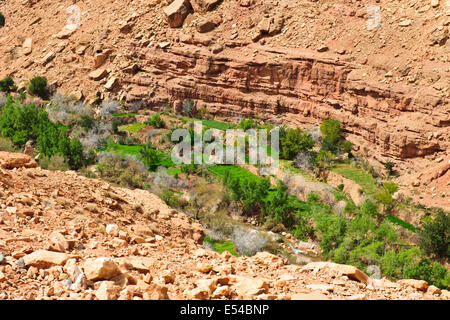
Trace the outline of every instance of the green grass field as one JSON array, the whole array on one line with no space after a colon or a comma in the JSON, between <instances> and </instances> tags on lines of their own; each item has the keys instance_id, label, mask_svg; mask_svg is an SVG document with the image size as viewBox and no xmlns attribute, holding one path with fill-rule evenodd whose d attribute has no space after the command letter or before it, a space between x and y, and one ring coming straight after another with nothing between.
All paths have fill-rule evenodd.
<instances>
[{"instance_id":1,"label":"green grass field","mask_svg":"<svg viewBox=\"0 0 450 320\"><path fill-rule=\"evenodd\" d=\"M230 123L214 120L203 120L192 118L183 117L182 120L189 122L201 121L203 126L210 128L222 130L232 129L233 128L237 125Z\"/></svg>"},{"instance_id":2,"label":"green grass field","mask_svg":"<svg viewBox=\"0 0 450 320\"><path fill-rule=\"evenodd\" d=\"M233 255L237 257L241 256L236 252L235 245L232 241L215 241L209 238L210 237L205 237L204 242L206 242L212 245L215 251L219 253L224 253L222 252L227 251Z\"/></svg>"},{"instance_id":3,"label":"green grass field","mask_svg":"<svg viewBox=\"0 0 450 320\"><path fill-rule=\"evenodd\" d=\"M141 145L128 145L114 144L112 148L113 151L117 153L121 153L123 155L127 154L131 155L135 155L138 156L143 148L143 146Z\"/></svg>"},{"instance_id":4,"label":"green grass field","mask_svg":"<svg viewBox=\"0 0 450 320\"><path fill-rule=\"evenodd\" d=\"M112 113L114 114L110 114L114 117L121 117L132 116L136 116L140 114L137 113Z\"/></svg>"},{"instance_id":5,"label":"green grass field","mask_svg":"<svg viewBox=\"0 0 450 320\"><path fill-rule=\"evenodd\" d=\"M248 171L241 167L234 165L217 165L212 167L208 168L209 171L221 177L221 178L225 177L225 172L229 172L231 178L235 178L251 180L258 180L262 179L262 178Z\"/></svg>"},{"instance_id":6,"label":"green grass field","mask_svg":"<svg viewBox=\"0 0 450 320\"><path fill-rule=\"evenodd\" d=\"M280 165L281 169L290 171L293 174L298 174L305 178L306 181L314 182L318 181L317 180L313 175L308 172L301 169L297 168L292 165L293 160L286 160L280 159Z\"/></svg>"},{"instance_id":7,"label":"green grass field","mask_svg":"<svg viewBox=\"0 0 450 320\"><path fill-rule=\"evenodd\" d=\"M353 167L348 164L336 164L331 170L346 178L351 180L359 184L362 188L364 192L369 195L375 195L379 190L377 186L376 187L376 182L374 178L368 173L362 169Z\"/></svg>"},{"instance_id":8,"label":"green grass field","mask_svg":"<svg viewBox=\"0 0 450 320\"><path fill-rule=\"evenodd\" d=\"M136 156L140 159L140 152L143 148L145 146L141 145L126 145L114 144L112 147L112 151L116 152L114 153L119 153L123 155L132 155ZM171 168L171 167L175 166L170 156L158 150L159 154L159 160L157 165L159 166L163 166L167 168Z\"/></svg>"},{"instance_id":9,"label":"green grass field","mask_svg":"<svg viewBox=\"0 0 450 320\"><path fill-rule=\"evenodd\" d=\"M146 124L138 123L131 123L133 124L123 125L118 128L121 131L123 131L131 133L135 133L139 131L145 127L146 127Z\"/></svg>"}]
</instances>

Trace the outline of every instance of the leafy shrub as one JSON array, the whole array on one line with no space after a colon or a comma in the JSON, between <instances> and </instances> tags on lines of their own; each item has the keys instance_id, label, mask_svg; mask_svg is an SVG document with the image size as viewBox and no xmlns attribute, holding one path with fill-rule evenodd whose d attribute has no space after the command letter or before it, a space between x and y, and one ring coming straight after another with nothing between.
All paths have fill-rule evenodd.
<instances>
[{"instance_id":1,"label":"leafy shrub","mask_svg":"<svg viewBox=\"0 0 450 320\"><path fill-rule=\"evenodd\" d=\"M392 176L394 173L393 166L394 168L394 163L391 161L387 161L385 165L385 168L389 176Z\"/></svg>"},{"instance_id":2,"label":"leafy shrub","mask_svg":"<svg viewBox=\"0 0 450 320\"><path fill-rule=\"evenodd\" d=\"M5 17L0 11L0 28L5 26Z\"/></svg>"},{"instance_id":3,"label":"leafy shrub","mask_svg":"<svg viewBox=\"0 0 450 320\"><path fill-rule=\"evenodd\" d=\"M47 112L32 105L21 105L9 98L0 116L0 132L3 137L11 138L12 142L17 146L22 147L28 140L37 141L37 147L42 156L50 157L58 153L66 157L70 165L78 169L83 160L82 153L82 149L78 141L74 139L71 142L66 135L66 129L50 121Z\"/></svg>"},{"instance_id":4,"label":"leafy shrub","mask_svg":"<svg viewBox=\"0 0 450 320\"><path fill-rule=\"evenodd\" d=\"M9 76L1 80L0 81L0 91L8 93L13 92L17 90L17 86L15 84L13 80L13 79Z\"/></svg>"},{"instance_id":5,"label":"leafy shrub","mask_svg":"<svg viewBox=\"0 0 450 320\"><path fill-rule=\"evenodd\" d=\"M175 192L169 189L166 189L161 196L161 198L169 207L174 208L183 208L186 204L186 202L180 199L179 195Z\"/></svg>"},{"instance_id":6,"label":"leafy shrub","mask_svg":"<svg viewBox=\"0 0 450 320\"><path fill-rule=\"evenodd\" d=\"M156 128L163 128L165 127L165 123L162 119L160 115L160 113L156 113L148 120L148 124L153 127Z\"/></svg>"},{"instance_id":7,"label":"leafy shrub","mask_svg":"<svg viewBox=\"0 0 450 320\"><path fill-rule=\"evenodd\" d=\"M192 163L188 164L181 164L180 166L181 172L187 174L187 175L192 174L196 174L200 172L201 171L201 167L199 165Z\"/></svg>"},{"instance_id":8,"label":"leafy shrub","mask_svg":"<svg viewBox=\"0 0 450 320\"><path fill-rule=\"evenodd\" d=\"M323 120L320 127L320 131L322 135L322 150L329 151L335 154L341 152L345 153L349 153L353 146L351 142L347 141L343 138L342 127L341 129L341 124L338 120L332 119L326 119L328 120Z\"/></svg>"},{"instance_id":9,"label":"leafy shrub","mask_svg":"<svg viewBox=\"0 0 450 320\"><path fill-rule=\"evenodd\" d=\"M45 77L37 76L30 80L30 83L28 89L30 94L38 96L42 98L43 99L47 99L49 94L49 92L47 86L47 80Z\"/></svg>"},{"instance_id":10,"label":"leafy shrub","mask_svg":"<svg viewBox=\"0 0 450 320\"><path fill-rule=\"evenodd\" d=\"M90 116L88 115L83 114L80 116L79 125L86 131L87 131L93 128L95 120Z\"/></svg>"},{"instance_id":11,"label":"leafy shrub","mask_svg":"<svg viewBox=\"0 0 450 320\"><path fill-rule=\"evenodd\" d=\"M316 193L312 192L307 195L307 202L312 203L318 203L320 200L320 195L319 195Z\"/></svg>"},{"instance_id":12,"label":"leafy shrub","mask_svg":"<svg viewBox=\"0 0 450 320\"><path fill-rule=\"evenodd\" d=\"M249 129L255 128L256 126L256 125L253 119L242 119L237 127L237 128L242 129L245 131Z\"/></svg>"}]
</instances>

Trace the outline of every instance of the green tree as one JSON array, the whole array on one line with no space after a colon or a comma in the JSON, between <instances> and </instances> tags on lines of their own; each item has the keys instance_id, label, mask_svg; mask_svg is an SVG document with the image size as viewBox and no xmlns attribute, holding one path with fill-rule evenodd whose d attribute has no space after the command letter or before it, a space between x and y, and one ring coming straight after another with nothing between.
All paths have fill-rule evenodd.
<instances>
[{"instance_id":1,"label":"green tree","mask_svg":"<svg viewBox=\"0 0 450 320\"><path fill-rule=\"evenodd\" d=\"M146 145L143 148L140 152L140 155L145 165L149 170L154 171L158 167L159 159L158 151L154 148Z\"/></svg>"},{"instance_id":2,"label":"green tree","mask_svg":"<svg viewBox=\"0 0 450 320\"><path fill-rule=\"evenodd\" d=\"M433 221L428 222L423 225L423 229L419 231L420 237L420 247L428 254L434 254L440 257L450 257L450 214L442 211L439 211Z\"/></svg>"},{"instance_id":3,"label":"green tree","mask_svg":"<svg viewBox=\"0 0 450 320\"><path fill-rule=\"evenodd\" d=\"M295 206L291 203L290 198L288 194L288 188L283 182L279 181L276 191L268 201L266 206L263 211L264 211L264 215L268 215L273 217L274 221L282 223L285 226L289 228L293 226L296 222L296 210Z\"/></svg>"},{"instance_id":4,"label":"green tree","mask_svg":"<svg viewBox=\"0 0 450 320\"><path fill-rule=\"evenodd\" d=\"M0 11L0 28L5 26L5 17Z\"/></svg>"},{"instance_id":5,"label":"green tree","mask_svg":"<svg viewBox=\"0 0 450 320\"><path fill-rule=\"evenodd\" d=\"M340 121L332 119L326 119L328 120L323 120L321 124L320 129L322 136L322 149L328 151L333 152L337 151L338 144L342 136L342 131Z\"/></svg>"},{"instance_id":6,"label":"green tree","mask_svg":"<svg viewBox=\"0 0 450 320\"><path fill-rule=\"evenodd\" d=\"M347 227L347 224L345 219L329 213L325 211L323 211L313 216L316 227L317 232L320 238L320 247L323 254L325 258L330 258L330 254L334 249L338 248L344 239Z\"/></svg>"},{"instance_id":7,"label":"green tree","mask_svg":"<svg viewBox=\"0 0 450 320\"><path fill-rule=\"evenodd\" d=\"M69 159L69 164L72 168L77 169L81 168L83 164L83 147L79 139L75 138L70 141L70 152L68 157Z\"/></svg>"},{"instance_id":8,"label":"green tree","mask_svg":"<svg viewBox=\"0 0 450 320\"><path fill-rule=\"evenodd\" d=\"M326 119L328 120L323 120L321 124L320 129L322 136L322 144L321 149L331 152L335 154L340 152L345 153L350 153L353 146L351 142L344 139L342 129L341 124L338 120L332 119Z\"/></svg>"},{"instance_id":9,"label":"green tree","mask_svg":"<svg viewBox=\"0 0 450 320\"><path fill-rule=\"evenodd\" d=\"M312 149L314 145L314 141L311 135L307 133L303 133L299 128L295 129L288 129L285 134L280 140L280 154L281 158L285 159L290 160L294 159L297 154L301 151L308 151Z\"/></svg>"}]
</instances>

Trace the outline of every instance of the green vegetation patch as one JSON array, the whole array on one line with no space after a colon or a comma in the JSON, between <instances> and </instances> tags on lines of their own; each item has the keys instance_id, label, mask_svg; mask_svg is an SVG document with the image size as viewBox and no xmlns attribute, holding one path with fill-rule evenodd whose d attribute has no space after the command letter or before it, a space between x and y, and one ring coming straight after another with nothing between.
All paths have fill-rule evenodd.
<instances>
[{"instance_id":1,"label":"green vegetation patch","mask_svg":"<svg viewBox=\"0 0 450 320\"><path fill-rule=\"evenodd\" d=\"M231 241L230 240L226 241L215 241L208 237L205 237L204 242L211 244L216 252L221 253L227 251L233 255L237 257L241 256L236 252L235 244Z\"/></svg>"},{"instance_id":2,"label":"green vegetation patch","mask_svg":"<svg viewBox=\"0 0 450 320\"><path fill-rule=\"evenodd\" d=\"M215 166L208 168L209 171L221 177L222 178L224 178L227 172L231 178L235 178L249 180L258 181L262 179L262 178L252 173L241 167L234 165L223 165L221 166Z\"/></svg>"},{"instance_id":3,"label":"green vegetation patch","mask_svg":"<svg viewBox=\"0 0 450 320\"><path fill-rule=\"evenodd\" d=\"M378 189L376 185L375 180L372 176L362 169L356 168L348 164L337 164L331 170L348 179L352 180L360 185L365 193L369 195L373 195L377 193Z\"/></svg>"},{"instance_id":4,"label":"green vegetation patch","mask_svg":"<svg viewBox=\"0 0 450 320\"><path fill-rule=\"evenodd\" d=\"M114 114L110 114L114 117L120 117L135 116L140 115L137 113L112 113Z\"/></svg>"},{"instance_id":5,"label":"green vegetation patch","mask_svg":"<svg viewBox=\"0 0 450 320\"><path fill-rule=\"evenodd\" d=\"M140 159L142 158L141 153L142 150L144 150L144 145L130 145L114 144L110 147L115 153L119 153L123 155L133 155ZM175 166L175 165L170 157L170 155L168 155L158 150L157 149L158 155L158 161L154 164L157 166L163 166L167 168L169 168Z\"/></svg>"},{"instance_id":6,"label":"green vegetation patch","mask_svg":"<svg viewBox=\"0 0 450 320\"><path fill-rule=\"evenodd\" d=\"M204 120L192 118L183 117L181 121L188 122L192 122L201 121L203 126L210 128L222 130L225 130L234 128L237 126L234 124L216 120Z\"/></svg>"},{"instance_id":7,"label":"green vegetation patch","mask_svg":"<svg viewBox=\"0 0 450 320\"><path fill-rule=\"evenodd\" d=\"M131 123L133 124L123 125L118 128L120 129L118 130L123 131L131 133L135 133L139 131L145 127L146 127L146 124L140 123Z\"/></svg>"},{"instance_id":8,"label":"green vegetation patch","mask_svg":"<svg viewBox=\"0 0 450 320\"><path fill-rule=\"evenodd\" d=\"M399 218L390 215L386 215L386 219L391 222L409 230L413 232L416 232L416 228L412 225Z\"/></svg>"}]
</instances>

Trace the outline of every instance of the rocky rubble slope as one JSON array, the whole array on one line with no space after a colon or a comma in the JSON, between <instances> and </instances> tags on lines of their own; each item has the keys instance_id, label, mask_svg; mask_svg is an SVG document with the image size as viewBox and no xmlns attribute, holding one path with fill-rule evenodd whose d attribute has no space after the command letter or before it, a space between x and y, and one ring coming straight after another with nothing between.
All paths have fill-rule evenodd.
<instances>
[{"instance_id":1,"label":"rocky rubble slope","mask_svg":"<svg viewBox=\"0 0 450 320\"><path fill-rule=\"evenodd\" d=\"M423 280L402 280L395 282L371 279L355 267L325 262L310 263L304 266L290 265L279 257L263 252L251 257L235 257L226 252L221 254L205 250L201 243L203 236L201 226L193 222L186 216L168 207L161 199L146 191L119 188L102 181L79 176L74 172L56 172L37 169L32 160L23 161L27 156L2 152L0 158L0 299L232 299L450 299L450 292L430 286Z\"/></svg>"}]
</instances>

